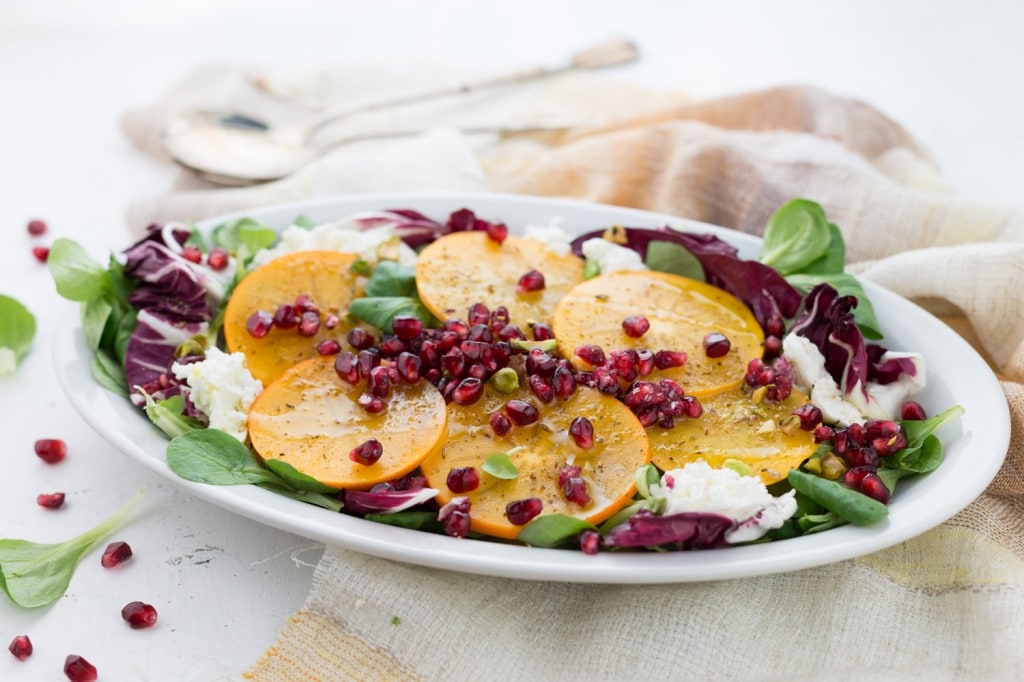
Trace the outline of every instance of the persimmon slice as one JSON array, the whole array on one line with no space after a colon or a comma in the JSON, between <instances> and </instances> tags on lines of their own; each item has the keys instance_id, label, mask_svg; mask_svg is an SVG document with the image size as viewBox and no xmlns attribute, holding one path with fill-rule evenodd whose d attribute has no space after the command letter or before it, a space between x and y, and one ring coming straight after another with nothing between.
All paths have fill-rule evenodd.
<instances>
[{"instance_id":1,"label":"persimmon slice","mask_svg":"<svg viewBox=\"0 0 1024 682\"><path fill-rule=\"evenodd\" d=\"M523 526L511 523L506 516L506 505L515 501L536 497L543 503L542 514L560 513L599 523L624 506L635 495L635 470L651 460L648 439L638 419L619 400L592 389L580 388L564 401L557 399L547 405L538 401L527 388L520 388L510 394L501 393L488 384L480 400L471 406L449 405L447 439L442 448L426 459L420 468L432 487L439 489L438 500L442 505L458 495L467 495L471 501L470 524L473 530L493 536L514 539ZM526 401L538 408L540 415L538 422L524 426L513 425L507 434L499 437L489 424L489 415L504 410L506 402L513 399ZM590 502L582 505L569 501L558 484L559 472L568 464L578 466ZM474 467L481 478L479 487L467 493L453 493L446 484L449 471L462 467ZM484 461L498 453L505 453L518 471L513 479L499 478L483 471ZM586 449L578 447L568 431L575 417L587 417L594 427L594 445Z\"/></svg>"},{"instance_id":2,"label":"persimmon slice","mask_svg":"<svg viewBox=\"0 0 1024 682\"><path fill-rule=\"evenodd\" d=\"M714 468L720 468L728 458L746 462L765 484L772 484L785 477L790 468L795 468L816 450L813 433L796 429L788 434L778 427L791 416L793 411L808 401L805 395L795 389L785 401L753 400L748 390L741 386L702 400L703 414L700 418L678 420L673 429L662 429L656 426L648 428L653 463L663 470L679 468L690 462L702 460Z\"/></svg>"},{"instance_id":3,"label":"persimmon slice","mask_svg":"<svg viewBox=\"0 0 1024 682\"><path fill-rule=\"evenodd\" d=\"M345 312L359 292L358 276L350 268L358 256L348 253L315 250L296 252L279 257L253 270L236 286L226 306L224 324L225 341L229 352L241 352L245 354L248 367L253 376L267 385L286 369L298 362L316 356L316 344L327 338L343 338L352 325L345 320ZM322 322L330 312L338 315L339 324L330 330L324 323L313 336L302 336L295 327L288 329L273 328L266 336L257 339L247 330L247 321L252 314L260 310L273 314L283 304L293 304L299 295L307 295L319 309Z\"/></svg>"},{"instance_id":4,"label":"persimmon slice","mask_svg":"<svg viewBox=\"0 0 1024 682\"><path fill-rule=\"evenodd\" d=\"M741 385L749 359L762 356L763 331L750 311L743 303L725 291L702 282L676 275L655 271L629 271L606 274L586 281L567 292L555 308L552 326L561 352L580 369L591 369L588 364L575 355L576 348L589 344L597 345L605 351L630 348L645 348L655 352L662 350L684 351L687 358L684 366L654 371L651 380L668 377L678 381L687 393L698 397L712 395ZM705 336L713 332L724 334L732 347L723 357L709 358L703 344ZM650 323L649 329L639 338L628 336L623 329L623 319L633 315L643 315Z\"/></svg>"},{"instance_id":5,"label":"persimmon slice","mask_svg":"<svg viewBox=\"0 0 1024 682\"><path fill-rule=\"evenodd\" d=\"M450 233L428 245L419 255L416 270L417 291L425 306L439 319L463 318L472 304L482 302L492 309L501 304L509 310L511 321L524 329L532 322L549 322L555 305L565 292L583 280L584 260L572 254L558 255L540 241L510 235L500 244L481 231ZM540 272L544 279L544 288L534 291L516 292L520 279L532 269Z\"/></svg>"},{"instance_id":6,"label":"persimmon slice","mask_svg":"<svg viewBox=\"0 0 1024 682\"><path fill-rule=\"evenodd\" d=\"M250 408L248 426L252 448L264 459L279 459L328 486L349 489L367 489L376 484L402 476L414 470L426 458L439 449L446 432L447 414L444 399L434 386L425 381L392 386L382 413L371 414L358 405L357 398L366 389L363 384L352 385L341 380L334 369L332 357L317 357L299 363L286 370L257 397ZM381 458L370 466L350 460L349 452L372 437L384 446Z\"/></svg>"}]
</instances>

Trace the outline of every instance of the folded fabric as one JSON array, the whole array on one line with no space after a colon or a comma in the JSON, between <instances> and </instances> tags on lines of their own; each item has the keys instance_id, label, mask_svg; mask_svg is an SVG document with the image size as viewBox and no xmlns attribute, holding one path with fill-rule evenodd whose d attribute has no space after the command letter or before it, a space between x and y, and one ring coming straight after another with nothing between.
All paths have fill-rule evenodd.
<instances>
[{"instance_id":1,"label":"folded fabric","mask_svg":"<svg viewBox=\"0 0 1024 682\"><path fill-rule=\"evenodd\" d=\"M891 548L849 561L785 574L708 583L658 586L582 585L508 580L412 566L327 547L304 608L288 620L272 648L245 675L254 680L413 679L438 680L508 679L881 680L1012 680L1024 674L1024 446L1024 217L1020 209L975 202L947 188L929 154L900 126L867 104L811 87L783 87L700 102L677 94L647 92L601 79L565 79L516 102L516 113L576 110L604 102L616 122L558 135L516 137L476 144L451 131L419 139L357 149L340 149L298 177L247 190L203 189L141 202L134 207L135 219L189 218L314 192L340 193L373 189L479 189L582 198L685 216L757 234L776 207L796 196L818 201L844 233L852 270L920 303L950 323L979 349L1000 375L1012 415L1012 443L1003 467L985 493L961 513L927 533ZM329 101L345 78L320 79L319 101ZM144 148L153 138L127 118L126 126Z\"/></svg>"}]
</instances>

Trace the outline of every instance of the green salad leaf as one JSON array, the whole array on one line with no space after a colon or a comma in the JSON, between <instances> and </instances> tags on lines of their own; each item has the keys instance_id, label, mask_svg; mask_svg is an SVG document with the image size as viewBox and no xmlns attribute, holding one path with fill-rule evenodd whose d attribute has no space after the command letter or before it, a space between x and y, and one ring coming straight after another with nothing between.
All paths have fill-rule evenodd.
<instances>
[{"instance_id":1,"label":"green salad leaf","mask_svg":"<svg viewBox=\"0 0 1024 682\"><path fill-rule=\"evenodd\" d=\"M31 348L36 332L36 321L34 316L22 303L11 297L0 294L0 376L14 372L18 365Z\"/></svg>"}]
</instances>

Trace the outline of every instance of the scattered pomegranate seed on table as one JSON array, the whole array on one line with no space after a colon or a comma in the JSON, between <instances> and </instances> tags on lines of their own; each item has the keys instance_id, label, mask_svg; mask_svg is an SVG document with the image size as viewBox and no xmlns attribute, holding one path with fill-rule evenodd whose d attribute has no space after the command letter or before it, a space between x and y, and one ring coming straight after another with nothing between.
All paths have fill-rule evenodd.
<instances>
[{"instance_id":1,"label":"scattered pomegranate seed on table","mask_svg":"<svg viewBox=\"0 0 1024 682\"><path fill-rule=\"evenodd\" d=\"M121 613L123 619L130 625L132 629L142 629L151 627L156 624L158 615L156 610L152 605L144 603L140 601L133 601L122 608Z\"/></svg>"},{"instance_id":2,"label":"scattered pomegranate seed on table","mask_svg":"<svg viewBox=\"0 0 1024 682\"><path fill-rule=\"evenodd\" d=\"M98 679L97 669L89 662L84 658L78 655L71 654L66 657L64 668L64 672L68 679L74 682L93 682Z\"/></svg>"},{"instance_id":3,"label":"scattered pomegranate seed on table","mask_svg":"<svg viewBox=\"0 0 1024 682\"><path fill-rule=\"evenodd\" d=\"M43 263L47 262L50 251L48 247L41 246L37 246L32 248L32 254L39 262Z\"/></svg>"},{"instance_id":4,"label":"scattered pomegranate seed on table","mask_svg":"<svg viewBox=\"0 0 1024 682\"><path fill-rule=\"evenodd\" d=\"M12 655L18 659L24 661L33 653L33 646L30 639L27 635L17 635L11 642L8 648Z\"/></svg>"},{"instance_id":5,"label":"scattered pomegranate seed on table","mask_svg":"<svg viewBox=\"0 0 1024 682\"><path fill-rule=\"evenodd\" d=\"M61 492L53 493L43 494L37 495L37 504L45 508L53 509L57 509L61 507L65 500L65 493Z\"/></svg>"},{"instance_id":6,"label":"scattered pomegranate seed on table","mask_svg":"<svg viewBox=\"0 0 1024 682\"><path fill-rule=\"evenodd\" d=\"M43 235L47 231L48 227L45 221L38 219L33 219L27 223L27 230L30 235L35 236Z\"/></svg>"},{"instance_id":7,"label":"scattered pomegranate seed on table","mask_svg":"<svg viewBox=\"0 0 1024 682\"><path fill-rule=\"evenodd\" d=\"M101 557L101 565L106 568L111 568L117 566L131 558L133 554L131 547L125 542L121 541L116 541L108 544Z\"/></svg>"},{"instance_id":8,"label":"scattered pomegranate seed on table","mask_svg":"<svg viewBox=\"0 0 1024 682\"><path fill-rule=\"evenodd\" d=\"M34 448L35 452L40 459L50 464L55 464L60 462L66 457L67 451L66 443L62 440L58 439L40 439L35 441Z\"/></svg>"}]
</instances>

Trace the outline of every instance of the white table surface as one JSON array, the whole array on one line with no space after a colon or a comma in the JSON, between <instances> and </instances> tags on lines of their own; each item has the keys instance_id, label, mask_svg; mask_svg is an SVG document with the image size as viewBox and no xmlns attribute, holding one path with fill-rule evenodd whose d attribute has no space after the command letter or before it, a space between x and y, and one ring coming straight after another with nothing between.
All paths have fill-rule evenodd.
<instances>
[{"instance_id":1,"label":"white table surface","mask_svg":"<svg viewBox=\"0 0 1024 682\"><path fill-rule=\"evenodd\" d=\"M0 290L18 298L34 312L39 326L34 349L14 376L0 377L0 536L55 542L79 533L112 513L140 487L148 491L129 524L113 535L131 544L136 557L114 572L100 568L98 550L84 558L65 596L48 609L24 610L0 596L0 645L23 633L32 637L36 652L26 663L0 653L0 680L59 679L65 654L79 653L96 665L103 680L235 679L269 647L287 617L302 605L322 546L255 523L193 498L121 455L91 431L62 394L54 372L50 338L59 315L69 314L46 270L31 255L31 246L62 236L74 237L99 259L133 240L123 213L133 198L165 191L177 171L136 152L120 134L116 120L124 109L149 102L195 65L216 60L311 66L355 60L397 65L418 57L452 65L469 58L482 68L550 61L600 36L625 35L639 43L643 59L618 73L642 83L707 95L786 83L809 83L865 99L903 124L931 149L954 188L978 199L1022 205L1019 159L1024 158L1024 93L1018 71L1024 63L1024 4L1013 0L970 3L927 0L838 2L565 1L363 1L262 3L231 1L32 3L7 0L0 7ZM134 599L154 604L161 616L155 628L134 632L120 619L120 608ZM44 464L33 455L33 442L44 437L65 439L69 458L57 467ZM66 507L53 512L36 506L37 493L66 491ZM51 230L42 240L31 239L24 228L32 217L47 220Z\"/></svg>"}]
</instances>

